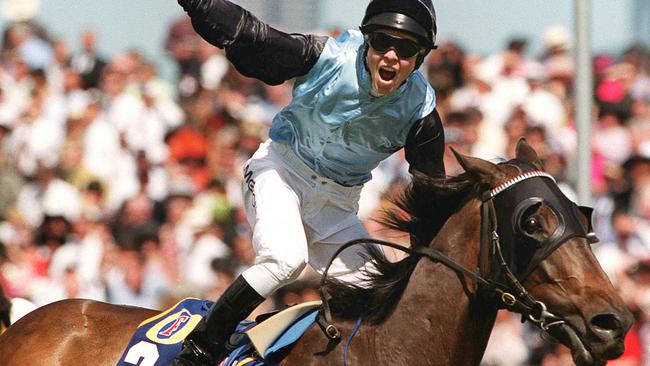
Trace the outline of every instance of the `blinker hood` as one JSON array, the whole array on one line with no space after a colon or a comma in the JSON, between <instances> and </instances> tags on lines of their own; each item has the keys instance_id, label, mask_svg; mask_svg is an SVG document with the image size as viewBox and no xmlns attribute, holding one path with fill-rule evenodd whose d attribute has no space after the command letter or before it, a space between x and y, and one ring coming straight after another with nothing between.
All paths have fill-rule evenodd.
<instances>
[{"instance_id":1,"label":"blinker hood","mask_svg":"<svg viewBox=\"0 0 650 366\"><path fill-rule=\"evenodd\" d=\"M566 197L560 190L552 177L545 173L537 171L533 171L529 168L527 172L511 180L492 190L492 196L497 218L497 230L500 240L503 257L519 280L523 280L542 261L561 245L568 240L575 237L585 238L591 243L598 241L592 229L591 220L592 209L588 207L580 207ZM520 227L524 214L530 209L543 203L556 215L558 226L546 240L539 242L526 235ZM587 228L581 223L579 211L583 213L588 219ZM515 180L510 186L506 183Z\"/></svg>"}]
</instances>

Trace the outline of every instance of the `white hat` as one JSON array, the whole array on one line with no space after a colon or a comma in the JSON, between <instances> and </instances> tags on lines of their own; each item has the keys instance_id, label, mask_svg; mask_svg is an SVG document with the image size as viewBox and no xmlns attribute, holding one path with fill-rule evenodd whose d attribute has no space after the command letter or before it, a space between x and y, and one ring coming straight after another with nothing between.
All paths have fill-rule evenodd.
<instances>
[{"instance_id":1,"label":"white hat","mask_svg":"<svg viewBox=\"0 0 650 366\"><path fill-rule=\"evenodd\" d=\"M478 80L490 85L495 81L498 77L499 72L497 68L493 67L490 63L485 61L482 61L474 66L473 72L473 76Z\"/></svg>"},{"instance_id":2,"label":"white hat","mask_svg":"<svg viewBox=\"0 0 650 366\"><path fill-rule=\"evenodd\" d=\"M4 0L0 6L0 12L2 16L12 21L23 21L28 20L32 18L36 15L40 8L41 4L41 0Z\"/></svg>"},{"instance_id":3,"label":"white hat","mask_svg":"<svg viewBox=\"0 0 650 366\"><path fill-rule=\"evenodd\" d=\"M562 25L553 25L546 29L543 35L543 41L547 49L548 48L565 49L569 48L571 42L571 38L569 33L566 27Z\"/></svg>"},{"instance_id":4,"label":"white hat","mask_svg":"<svg viewBox=\"0 0 650 366\"><path fill-rule=\"evenodd\" d=\"M42 202L43 214L47 216L61 216L70 221L75 221L80 216L81 208L81 203L79 193L75 187L68 183L59 179L54 179L47 187L43 195Z\"/></svg>"}]
</instances>

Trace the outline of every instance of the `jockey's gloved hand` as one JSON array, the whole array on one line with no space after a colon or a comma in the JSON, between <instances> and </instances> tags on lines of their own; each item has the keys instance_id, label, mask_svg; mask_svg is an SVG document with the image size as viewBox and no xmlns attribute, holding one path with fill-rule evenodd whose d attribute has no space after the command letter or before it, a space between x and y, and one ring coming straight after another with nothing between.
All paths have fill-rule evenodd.
<instances>
[{"instance_id":1,"label":"jockey's gloved hand","mask_svg":"<svg viewBox=\"0 0 650 366\"><path fill-rule=\"evenodd\" d=\"M195 8L199 0L177 0L178 4L187 12L188 12Z\"/></svg>"}]
</instances>

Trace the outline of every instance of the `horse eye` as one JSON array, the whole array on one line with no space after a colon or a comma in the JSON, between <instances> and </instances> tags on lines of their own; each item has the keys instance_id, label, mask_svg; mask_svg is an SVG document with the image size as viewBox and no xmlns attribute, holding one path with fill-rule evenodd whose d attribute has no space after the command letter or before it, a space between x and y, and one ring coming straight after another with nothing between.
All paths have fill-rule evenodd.
<instances>
[{"instance_id":1,"label":"horse eye","mask_svg":"<svg viewBox=\"0 0 650 366\"><path fill-rule=\"evenodd\" d=\"M541 229L541 225L539 221L536 217L532 216L534 217L529 217L522 223L521 228L524 233L530 236L534 235L536 233Z\"/></svg>"}]
</instances>

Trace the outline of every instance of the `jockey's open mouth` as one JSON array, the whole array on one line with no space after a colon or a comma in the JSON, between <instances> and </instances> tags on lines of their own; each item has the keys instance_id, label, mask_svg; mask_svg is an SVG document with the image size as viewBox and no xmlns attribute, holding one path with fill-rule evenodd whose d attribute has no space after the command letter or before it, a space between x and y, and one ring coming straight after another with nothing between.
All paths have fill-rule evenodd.
<instances>
[{"instance_id":1,"label":"jockey's open mouth","mask_svg":"<svg viewBox=\"0 0 650 366\"><path fill-rule=\"evenodd\" d=\"M393 80L396 76L398 72L394 69L389 67L383 66L379 68L379 76L385 81L389 81Z\"/></svg>"}]
</instances>

